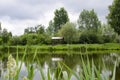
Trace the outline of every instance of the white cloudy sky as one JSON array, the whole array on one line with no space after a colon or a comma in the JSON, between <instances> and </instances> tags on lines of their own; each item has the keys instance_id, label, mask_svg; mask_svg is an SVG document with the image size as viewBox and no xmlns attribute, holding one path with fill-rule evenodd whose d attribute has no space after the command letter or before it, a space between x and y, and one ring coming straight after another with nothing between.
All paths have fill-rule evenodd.
<instances>
[{"instance_id":1,"label":"white cloudy sky","mask_svg":"<svg viewBox=\"0 0 120 80\"><path fill-rule=\"evenodd\" d=\"M113 0L0 0L0 21L2 24L2 28L6 28L14 34L12 35L19 35L23 34L25 28L28 27L35 26L39 24L42 24L46 26L46 27L48 26L48 22L53 19L54 15L55 8L56 9L60 9L58 8L64 7L67 11L71 22L76 22L79 16L80 12L84 9L85 9L89 10L94 9L96 13L97 13L99 18L102 22L106 22L105 16L106 17L109 11L108 10L108 6L112 4Z\"/></svg>"}]
</instances>

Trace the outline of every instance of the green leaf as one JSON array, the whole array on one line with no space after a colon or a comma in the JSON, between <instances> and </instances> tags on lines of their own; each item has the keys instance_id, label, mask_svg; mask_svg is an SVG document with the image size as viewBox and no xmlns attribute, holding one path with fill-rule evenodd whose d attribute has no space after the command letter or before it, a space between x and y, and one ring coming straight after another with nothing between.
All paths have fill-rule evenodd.
<instances>
[{"instance_id":1,"label":"green leaf","mask_svg":"<svg viewBox=\"0 0 120 80\"><path fill-rule=\"evenodd\" d=\"M117 61L116 59L115 63L113 73L112 79L110 80L115 80L116 71Z\"/></svg>"}]
</instances>

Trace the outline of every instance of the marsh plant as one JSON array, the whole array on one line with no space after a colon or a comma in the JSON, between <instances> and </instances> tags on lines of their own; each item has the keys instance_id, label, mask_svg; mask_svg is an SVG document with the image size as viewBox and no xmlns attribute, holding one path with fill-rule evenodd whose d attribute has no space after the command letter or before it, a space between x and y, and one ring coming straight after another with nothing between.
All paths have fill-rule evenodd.
<instances>
[{"instance_id":1,"label":"marsh plant","mask_svg":"<svg viewBox=\"0 0 120 80\"><path fill-rule=\"evenodd\" d=\"M9 78L14 78L16 76L17 70L16 60L12 57L12 56L11 54L8 58L7 67L7 74Z\"/></svg>"},{"instance_id":2,"label":"marsh plant","mask_svg":"<svg viewBox=\"0 0 120 80\"><path fill-rule=\"evenodd\" d=\"M17 73L17 69L16 60L11 56L13 55L9 55L7 65L7 69L5 73L2 77L2 80L13 80Z\"/></svg>"},{"instance_id":3,"label":"marsh plant","mask_svg":"<svg viewBox=\"0 0 120 80\"><path fill-rule=\"evenodd\" d=\"M22 77L24 78L21 80L30 80L26 77Z\"/></svg>"},{"instance_id":4,"label":"marsh plant","mask_svg":"<svg viewBox=\"0 0 120 80\"><path fill-rule=\"evenodd\" d=\"M18 73L20 69L20 68L17 64L16 60L14 59L12 55L9 55L8 58L7 65L7 69L5 73L4 74L3 76L2 74L2 80L18 80L18 77L19 73ZM24 76L22 80L30 80L28 78Z\"/></svg>"}]
</instances>

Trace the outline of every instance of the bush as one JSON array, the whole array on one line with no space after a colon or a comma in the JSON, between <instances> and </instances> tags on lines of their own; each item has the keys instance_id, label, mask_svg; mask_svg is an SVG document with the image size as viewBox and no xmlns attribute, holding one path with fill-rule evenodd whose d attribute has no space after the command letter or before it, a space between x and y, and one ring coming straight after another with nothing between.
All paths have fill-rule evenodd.
<instances>
[{"instance_id":1,"label":"bush","mask_svg":"<svg viewBox=\"0 0 120 80\"><path fill-rule=\"evenodd\" d=\"M82 43L86 43L90 44L97 43L102 43L102 39L101 36L96 33L90 31L86 31L82 33L79 39L79 42Z\"/></svg>"}]
</instances>

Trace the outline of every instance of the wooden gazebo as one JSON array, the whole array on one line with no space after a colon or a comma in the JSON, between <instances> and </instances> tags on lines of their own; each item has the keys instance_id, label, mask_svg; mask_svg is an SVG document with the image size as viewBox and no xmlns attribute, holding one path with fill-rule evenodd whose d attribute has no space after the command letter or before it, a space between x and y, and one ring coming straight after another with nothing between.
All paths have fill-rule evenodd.
<instances>
[{"instance_id":1,"label":"wooden gazebo","mask_svg":"<svg viewBox=\"0 0 120 80\"><path fill-rule=\"evenodd\" d=\"M63 44L64 40L64 37L52 37L52 43L53 45L58 44Z\"/></svg>"}]
</instances>

